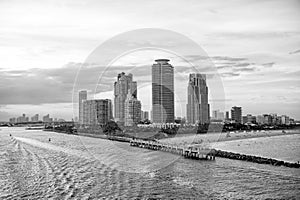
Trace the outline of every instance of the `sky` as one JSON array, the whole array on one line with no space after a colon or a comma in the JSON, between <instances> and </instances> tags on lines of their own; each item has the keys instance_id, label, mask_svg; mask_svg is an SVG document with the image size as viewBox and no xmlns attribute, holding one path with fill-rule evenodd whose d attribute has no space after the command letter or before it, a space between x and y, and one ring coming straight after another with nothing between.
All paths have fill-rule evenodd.
<instances>
[{"instance_id":1,"label":"sky","mask_svg":"<svg viewBox=\"0 0 300 200\"><path fill-rule=\"evenodd\" d=\"M138 50L119 57L111 63L108 73L98 82L91 78L100 76L106 66L88 63L90 57L101 44L115 36L131 30L146 28L153 28L171 30L183 35L198 44L209 58L210 65L214 67L221 79L224 92L222 99L224 106L219 107L215 102L220 101L211 95L209 99L212 109L229 110L233 106L242 106L243 114L252 114L275 113L288 115L296 119L300 119L300 22L300 2L295 0L243 0L229 0L191 1L177 0L154 1L120 0L113 1L103 0L47 0L43 1L33 0L0 0L0 121L7 121L9 117L16 117L24 113L31 116L38 112L41 116L49 113L52 117L70 119L74 117L74 103L76 99L73 89L79 75L86 78L80 80L80 89L89 89L89 98L113 98L113 83L120 72L132 73L134 78L138 83L138 97L142 102L143 110L151 110L151 101L150 68L156 58L168 58L175 69L175 90L176 116L185 116L187 76L193 68L181 58L171 53L157 50ZM182 55L186 58L197 60L207 60L201 55ZM202 66L203 73L210 73ZM121 45L133 45L129 42ZM215 89L209 87L210 93Z\"/></svg>"}]
</instances>

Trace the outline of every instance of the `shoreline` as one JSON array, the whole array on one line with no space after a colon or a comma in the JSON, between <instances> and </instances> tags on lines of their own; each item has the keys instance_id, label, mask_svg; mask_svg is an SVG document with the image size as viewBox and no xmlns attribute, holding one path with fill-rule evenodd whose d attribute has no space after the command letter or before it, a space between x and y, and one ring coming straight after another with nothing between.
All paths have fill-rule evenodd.
<instances>
[{"instance_id":1,"label":"shoreline","mask_svg":"<svg viewBox=\"0 0 300 200\"><path fill-rule=\"evenodd\" d=\"M295 129L293 130L278 130L251 132L237 132L231 133L229 132L219 133L199 134L179 135L172 138L168 138L160 139L159 141L170 144L176 145L189 144L191 145L215 143L220 142L238 140L242 140L256 138L267 137L271 137L287 135L300 134L300 129Z\"/></svg>"},{"instance_id":2,"label":"shoreline","mask_svg":"<svg viewBox=\"0 0 300 200\"><path fill-rule=\"evenodd\" d=\"M251 139L265 137L272 137L288 135L300 134L300 129L290 129L286 130L270 130L266 131L248 132L225 132L219 133L197 134L185 134L175 135L175 137L164 138L160 139L156 139L156 141L165 144L183 146L187 145L188 146L200 146L202 145L207 146L212 145L216 143L230 141ZM50 130L44 129L43 131L55 132L70 135L81 136L86 137L97 138L105 140L111 140L119 142L125 142L129 143L132 137L117 136L110 136L102 134L82 133L67 133L63 131L59 131L48 129ZM147 140L146 138L133 137L136 139Z\"/></svg>"}]
</instances>

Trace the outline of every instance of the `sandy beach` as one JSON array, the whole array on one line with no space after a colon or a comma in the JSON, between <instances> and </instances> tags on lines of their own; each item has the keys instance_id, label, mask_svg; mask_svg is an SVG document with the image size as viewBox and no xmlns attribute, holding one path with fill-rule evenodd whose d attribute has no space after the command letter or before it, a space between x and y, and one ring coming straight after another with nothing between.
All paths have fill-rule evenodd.
<instances>
[{"instance_id":1,"label":"sandy beach","mask_svg":"<svg viewBox=\"0 0 300 200\"><path fill-rule=\"evenodd\" d=\"M172 138L165 138L160 140L160 142L175 145L188 145L205 144L209 144L218 142L236 140L253 138L264 137L269 137L285 135L298 134L300 134L300 129L296 129L294 130L277 130L263 131L241 132L229 132L219 133L201 134L195 135L197 134L181 135L176 135L176 137Z\"/></svg>"}]
</instances>

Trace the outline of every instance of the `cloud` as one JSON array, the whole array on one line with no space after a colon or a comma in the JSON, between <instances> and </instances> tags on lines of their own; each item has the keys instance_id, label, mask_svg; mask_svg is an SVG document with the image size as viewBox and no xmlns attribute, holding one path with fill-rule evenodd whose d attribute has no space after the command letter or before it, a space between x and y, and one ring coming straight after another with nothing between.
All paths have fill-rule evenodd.
<instances>
[{"instance_id":1,"label":"cloud","mask_svg":"<svg viewBox=\"0 0 300 200\"><path fill-rule=\"evenodd\" d=\"M213 60L220 61L220 60L223 61L243 61L248 59L246 58L241 58L235 57L221 56L215 56L211 57Z\"/></svg>"},{"instance_id":2,"label":"cloud","mask_svg":"<svg viewBox=\"0 0 300 200\"><path fill-rule=\"evenodd\" d=\"M300 49L298 50L294 50L296 51L289 52L289 54L296 54L300 53Z\"/></svg>"},{"instance_id":3,"label":"cloud","mask_svg":"<svg viewBox=\"0 0 300 200\"><path fill-rule=\"evenodd\" d=\"M221 76L224 77L235 77L240 76L240 73L234 72L227 72L225 73L221 73Z\"/></svg>"},{"instance_id":4,"label":"cloud","mask_svg":"<svg viewBox=\"0 0 300 200\"><path fill-rule=\"evenodd\" d=\"M265 63L261 64L265 67L269 67L267 68L272 67L274 67L272 66L276 63L275 62L271 62L269 63Z\"/></svg>"},{"instance_id":5,"label":"cloud","mask_svg":"<svg viewBox=\"0 0 300 200\"><path fill-rule=\"evenodd\" d=\"M76 69L68 67L65 67L57 69L33 69L29 70L7 71L3 71L0 75L0 94L1 92L0 104L32 104L53 103L70 102L72 98L71 97L71 92L73 87L74 79L76 73Z\"/></svg>"},{"instance_id":6,"label":"cloud","mask_svg":"<svg viewBox=\"0 0 300 200\"><path fill-rule=\"evenodd\" d=\"M230 39L270 39L286 37L292 37L299 36L300 34L300 32L296 31L259 31L239 32L235 32L231 31L233 32L225 32L212 34L213 36L217 38Z\"/></svg>"}]
</instances>

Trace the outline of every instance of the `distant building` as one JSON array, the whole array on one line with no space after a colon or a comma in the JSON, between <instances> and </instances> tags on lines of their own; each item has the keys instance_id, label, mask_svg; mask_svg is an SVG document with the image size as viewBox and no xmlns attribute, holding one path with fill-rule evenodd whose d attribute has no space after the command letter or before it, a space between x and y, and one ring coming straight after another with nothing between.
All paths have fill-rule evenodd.
<instances>
[{"instance_id":1,"label":"distant building","mask_svg":"<svg viewBox=\"0 0 300 200\"><path fill-rule=\"evenodd\" d=\"M43 116L43 122L45 122L49 123L53 122L53 119L49 117L51 116L48 114L47 115Z\"/></svg>"},{"instance_id":2,"label":"distant building","mask_svg":"<svg viewBox=\"0 0 300 200\"><path fill-rule=\"evenodd\" d=\"M23 114L21 115L23 116L18 117L16 120L17 123L20 123L29 122L29 118L25 116L27 115Z\"/></svg>"},{"instance_id":3,"label":"distant building","mask_svg":"<svg viewBox=\"0 0 300 200\"><path fill-rule=\"evenodd\" d=\"M96 100L87 100L83 101L83 125L92 126L100 125L100 126L104 125L110 120L113 118L112 115L112 103L110 99L98 99Z\"/></svg>"},{"instance_id":4,"label":"distant building","mask_svg":"<svg viewBox=\"0 0 300 200\"><path fill-rule=\"evenodd\" d=\"M152 119L153 123L159 124L170 123L174 122L175 103L174 105L174 69L172 65L168 63L170 61L167 59L157 59L155 64L152 65L152 115L153 115Z\"/></svg>"},{"instance_id":5,"label":"distant building","mask_svg":"<svg viewBox=\"0 0 300 200\"><path fill-rule=\"evenodd\" d=\"M81 90L83 91L79 91L79 103L78 101L79 107L79 124L83 124L83 101L87 100L87 91L85 90Z\"/></svg>"},{"instance_id":6,"label":"distant building","mask_svg":"<svg viewBox=\"0 0 300 200\"><path fill-rule=\"evenodd\" d=\"M189 76L189 80L187 93L188 97L187 98L188 102L187 103L187 123L192 124L199 123L203 124L205 123L209 123L210 116L209 118L210 108L208 102L208 88L206 82L206 75L200 74L190 74Z\"/></svg>"},{"instance_id":7,"label":"distant building","mask_svg":"<svg viewBox=\"0 0 300 200\"><path fill-rule=\"evenodd\" d=\"M141 102L136 99L133 95L128 92L127 97L125 101L125 126L131 126L136 125L140 120L141 122Z\"/></svg>"},{"instance_id":8,"label":"distant building","mask_svg":"<svg viewBox=\"0 0 300 200\"><path fill-rule=\"evenodd\" d=\"M281 118L281 124L286 125L290 125L290 120L288 116L284 115L282 115Z\"/></svg>"},{"instance_id":9,"label":"distant building","mask_svg":"<svg viewBox=\"0 0 300 200\"><path fill-rule=\"evenodd\" d=\"M248 124L246 123L251 124L257 123L256 122L256 117L251 115L252 114L247 114L247 116L243 116L242 119L243 124Z\"/></svg>"},{"instance_id":10,"label":"distant building","mask_svg":"<svg viewBox=\"0 0 300 200\"><path fill-rule=\"evenodd\" d=\"M16 123L16 118L14 117L12 118L10 118L9 121L11 123Z\"/></svg>"},{"instance_id":11,"label":"distant building","mask_svg":"<svg viewBox=\"0 0 300 200\"><path fill-rule=\"evenodd\" d=\"M39 120L39 114L35 114L35 115L31 117L31 121L34 122L38 122Z\"/></svg>"},{"instance_id":12,"label":"distant building","mask_svg":"<svg viewBox=\"0 0 300 200\"><path fill-rule=\"evenodd\" d=\"M213 110L212 115L212 119L217 120L225 121L224 120L224 113L219 111L220 110Z\"/></svg>"},{"instance_id":13,"label":"distant building","mask_svg":"<svg viewBox=\"0 0 300 200\"><path fill-rule=\"evenodd\" d=\"M229 115L229 111L226 111L225 118L225 120L229 120L230 119Z\"/></svg>"},{"instance_id":14,"label":"distant building","mask_svg":"<svg viewBox=\"0 0 300 200\"><path fill-rule=\"evenodd\" d=\"M149 112L147 111L141 111L141 119L142 121L146 120L150 120L149 116Z\"/></svg>"},{"instance_id":15,"label":"distant building","mask_svg":"<svg viewBox=\"0 0 300 200\"><path fill-rule=\"evenodd\" d=\"M124 123L125 121L125 101L127 97L128 92L129 93L135 98L137 98L137 82L133 81L133 75L131 74L126 75L123 71L122 73L118 74L117 79L117 80L114 84L114 117L116 122L119 122Z\"/></svg>"},{"instance_id":16,"label":"distant building","mask_svg":"<svg viewBox=\"0 0 300 200\"><path fill-rule=\"evenodd\" d=\"M145 120L149 120L149 112L148 111L144 111L143 114L142 119Z\"/></svg>"},{"instance_id":17,"label":"distant building","mask_svg":"<svg viewBox=\"0 0 300 200\"><path fill-rule=\"evenodd\" d=\"M264 124L269 125L273 124L272 123L272 119L271 115L267 114L263 114L264 120Z\"/></svg>"},{"instance_id":18,"label":"distant building","mask_svg":"<svg viewBox=\"0 0 300 200\"><path fill-rule=\"evenodd\" d=\"M264 124L264 116L260 115L259 114L256 118L256 120L257 124L261 125Z\"/></svg>"},{"instance_id":19,"label":"distant building","mask_svg":"<svg viewBox=\"0 0 300 200\"><path fill-rule=\"evenodd\" d=\"M242 108L240 107L235 106L231 108L231 119L237 123L241 124L242 122Z\"/></svg>"}]
</instances>

